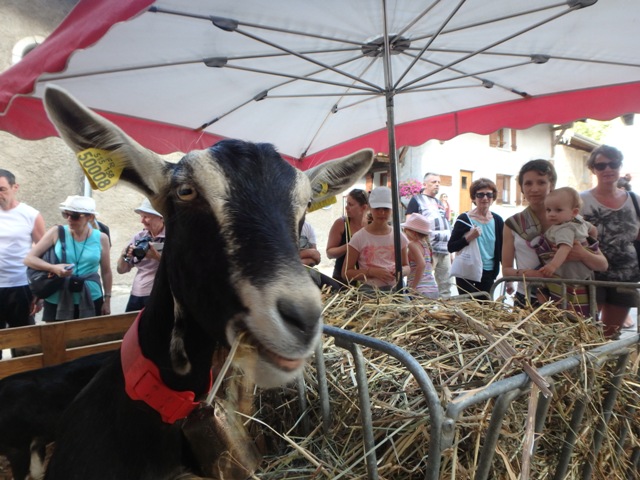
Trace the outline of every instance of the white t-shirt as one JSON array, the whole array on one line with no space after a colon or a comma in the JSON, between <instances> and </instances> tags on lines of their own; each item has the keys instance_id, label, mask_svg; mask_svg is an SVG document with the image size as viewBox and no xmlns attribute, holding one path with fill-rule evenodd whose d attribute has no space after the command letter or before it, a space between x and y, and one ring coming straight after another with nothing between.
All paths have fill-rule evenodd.
<instances>
[{"instance_id":1,"label":"white t-shirt","mask_svg":"<svg viewBox=\"0 0 640 480\"><path fill-rule=\"evenodd\" d=\"M32 234L37 216L39 212L25 203L19 203L16 207L7 211L0 209L0 288L16 287L27 285L26 267L23 262L32 246Z\"/></svg>"},{"instance_id":2,"label":"white t-shirt","mask_svg":"<svg viewBox=\"0 0 640 480\"><path fill-rule=\"evenodd\" d=\"M307 249L311 248L311 245L317 245L316 235L314 230L310 223L305 221L302 227L300 235L299 246L299 250Z\"/></svg>"},{"instance_id":3,"label":"white t-shirt","mask_svg":"<svg viewBox=\"0 0 640 480\"><path fill-rule=\"evenodd\" d=\"M354 234L349 243L349 245L359 252L358 265L360 270L365 270L372 267L381 267L391 272L395 272L395 251L394 246L393 229L389 234L383 235L375 235L368 232L363 228ZM395 282L388 284L377 278L371 278L363 282L367 284L379 287L393 286ZM401 247L404 249L408 247L408 240L404 233L401 232Z\"/></svg>"}]
</instances>

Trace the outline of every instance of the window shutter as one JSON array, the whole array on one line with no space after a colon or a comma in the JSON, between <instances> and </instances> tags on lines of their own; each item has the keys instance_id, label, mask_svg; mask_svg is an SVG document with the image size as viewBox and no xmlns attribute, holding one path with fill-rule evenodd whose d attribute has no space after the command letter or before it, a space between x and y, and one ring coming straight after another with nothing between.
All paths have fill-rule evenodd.
<instances>
[{"instance_id":1,"label":"window shutter","mask_svg":"<svg viewBox=\"0 0 640 480\"><path fill-rule=\"evenodd\" d=\"M499 139L499 133L498 131L489 135L490 148L491 147L498 147Z\"/></svg>"},{"instance_id":2,"label":"window shutter","mask_svg":"<svg viewBox=\"0 0 640 480\"><path fill-rule=\"evenodd\" d=\"M517 130L515 129L511 129L511 149L512 151L516 151L517 149L516 138L517 134Z\"/></svg>"},{"instance_id":3,"label":"window shutter","mask_svg":"<svg viewBox=\"0 0 640 480\"><path fill-rule=\"evenodd\" d=\"M496 204L503 204L503 198L502 193L504 189L504 182L505 176L501 174L497 174L496 177L497 196L496 200Z\"/></svg>"}]
</instances>

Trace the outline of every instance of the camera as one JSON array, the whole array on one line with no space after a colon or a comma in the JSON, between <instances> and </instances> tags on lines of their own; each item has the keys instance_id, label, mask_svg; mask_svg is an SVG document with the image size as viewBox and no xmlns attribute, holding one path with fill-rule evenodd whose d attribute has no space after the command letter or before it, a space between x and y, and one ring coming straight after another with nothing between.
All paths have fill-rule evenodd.
<instances>
[{"instance_id":1,"label":"camera","mask_svg":"<svg viewBox=\"0 0 640 480\"><path fill-rule=\"evenodd\" d=\"M142 260L146 255L149 249L150 243L154 240L150 237L146 236L134 242L134 246L131 257L125 257L125 261L130 262L136 263Z\"/></svg>"}]
</instances>

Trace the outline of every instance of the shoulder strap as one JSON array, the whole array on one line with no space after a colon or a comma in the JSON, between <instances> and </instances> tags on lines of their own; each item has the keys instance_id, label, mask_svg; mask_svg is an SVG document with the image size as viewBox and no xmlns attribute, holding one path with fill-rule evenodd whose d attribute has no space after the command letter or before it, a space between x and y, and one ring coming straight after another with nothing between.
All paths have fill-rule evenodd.
<instances>
[{"instance_id":1,"label":"shoulder strap","mask_svg":"<svg viewBox=\"0 0 640 480\"><path fill-rule=\"evenodd\" d=\"M636 195L632 192L628 192L634 205L637 217L640 218L640 209Z\"/></svg>"},{"instance_id":2,"label":"shoulder strap","mask_svg":"<svg viewBox=\"0 0 640 480\"><path fill-rule=\"evenodd\" d=\"M346 216L344 216L345 234L346 243L350 243L349 242L352 236L351 234L349 222L349 218Z\"/></svg>"},{"instance_id":3,"label":"shoulder strap","mask_svg":"<svg viewBox=\"0 0 640 480\"><path fill-rule=\"evenodd\" d=\"M64 229L64 226L60 225L58 225L58 236L61 246L61 263L66 263L66 237Z\"/></svg>"},{"instance_id":4,"label":"shoulder strap","mask_svg":"<svg viewBox=\"0 0 640 480\"><path fill-rule=\"evenodd\" d=\"M465 212L457 217L454 223L459 222L465 225L471 227L469 228L474 228L474 225L472 224L467 212ZM467 220L469 220L469 222L464 221L461 217L464 216L462 215L466 216Z\"/></svg>"}]
</instances>

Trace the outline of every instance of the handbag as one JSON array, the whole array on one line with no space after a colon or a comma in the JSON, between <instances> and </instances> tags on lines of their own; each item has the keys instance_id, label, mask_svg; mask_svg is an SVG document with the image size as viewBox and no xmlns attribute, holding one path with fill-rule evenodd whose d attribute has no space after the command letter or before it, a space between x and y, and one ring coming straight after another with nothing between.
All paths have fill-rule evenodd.
<instances>
[{"instance_id":1,"label":"handbag","mask_svg":"<svg viewBox=\"0 0 640 480\"><path fill-rule=\"evenodd\" d=\"M34 296L41 298L46 298L58 291L63 287L65 279L47 271L39 270L27 267L27 275L29 286ZM55 244L50 247L40 258L51 264L66 263L66 251L64 227L58 225L58 235L62 249L62 259L60 262L55 253Z\"/></svg>"},{"instance_id":2,"label":"handbag","mask_svg":"<svg viewBox=\"0 0 640 480\"><path fill-rule=\"evenodd\" d=\"M482 277L483 270L479 247L476 239L473 239L469 245L465 247L457 253L452 263L450 271L450 275L458 278L462 278L476 282L480 282Z\"/></svg>"},{"instance_id":3,"label":"handbag","mask_svg":"<svg viewBox=\"0 0 640 480\"><path fill-rule=\"evenodd\" d=\"M630 195L635 208L636 214L639 219L640 219L640 207L639 207L636 195L632 192L629 192L629 196ZM638 259L638 263L640 266L640 240L636 239L633 242L634 247L635 247Z\"/></svg>"},{"instance_id":4,"label":"handbag","mask_svg":"<svg viewBox=\"0 0 640 480\"><path fill-rule=\"evenodd\" d=\"M477 239L473 239L468 245L458 252L457 252L450 269L450 276L470 280L476 282L480 282L482 278L483 266ZM459 219L456 220L468 225L470 225Z\"/></svg>"}]
</instances>

